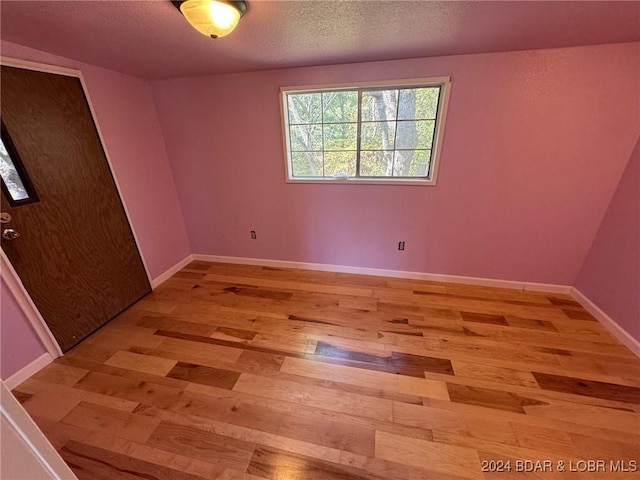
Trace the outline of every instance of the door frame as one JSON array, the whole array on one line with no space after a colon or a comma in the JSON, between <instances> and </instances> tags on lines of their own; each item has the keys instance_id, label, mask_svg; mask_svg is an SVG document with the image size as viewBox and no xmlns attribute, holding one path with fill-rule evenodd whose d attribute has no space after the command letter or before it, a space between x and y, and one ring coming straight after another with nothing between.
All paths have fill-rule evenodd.
<instances>
[{"instance_id":1,"label":"door frame","mask_svg":"<svg viewBox=\"0 0 640 480\"><path fill-rule=\"evenodd\" d=\"M6 433L15 435L16 439L21 442L28 451L37 459L48 474L48 479L59 480L77 480L77 477L26 411L13 395L4 381L0 381L0 416L10 424L8 428L13 431Z\"/></svg>"},{"instance_id":2,"label":"door frame","mask_svg":"<svg viewBox=\"0 0 640 480\"><path fill-rule=\"evenodd\" d=\"M0 65L17 68L72 77L79 79L85 97L108 165L109 170L132 233L135 245L137 249L150 285L153 285L148 266L140 246L139 240L120 186L111 161L104 137L85 81L81 70L9 57L0 56ZM62 351L57 341L30 296L9 260L4 251L0 247L0 276L11 292L49 354L54 358L62 356Z\"/></svg>"}]
</instances>

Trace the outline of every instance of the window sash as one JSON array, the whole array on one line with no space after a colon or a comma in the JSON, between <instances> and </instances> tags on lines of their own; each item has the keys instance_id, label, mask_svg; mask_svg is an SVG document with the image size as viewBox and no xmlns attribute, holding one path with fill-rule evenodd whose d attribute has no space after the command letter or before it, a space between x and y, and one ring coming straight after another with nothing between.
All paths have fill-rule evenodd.
<instances>
[{"instance_id":1,"label":"window sash","mask_svg":"<svg viewBox=\"0 0 640 480\"><path fill-rule=\"evenodd\" d=\"M306 87L299 88L289 87L281 88L283 115L283 129L287 160L286 179L291 182L346 180L341 176L326 175L326 153L349 152L355 154L355 176L349 175L348 180L354 181L363 180L367 183L392 183L396 180L402 183L435 184L436 171L438 166L438 156L441 146L450 82L449 76L408 82L402 81L373 85L349 85ZM301 126L320 127L320 148L313 148L313 154L322 154L322 169L315 175L296 173L293 164L292 153L312 152L308 150L293 150L293 140L292 129ZM427 112L423 115L418 113L412 118L399 118L402 91L422 88L438 88L438 96L433 119ZM397 90L395 119L363 120L363 94L369 92ZM339 121L332 119L325 121L325 113L324 94L340 92L357 93L356 121L349 120ZM398 126L405 122L433 122L430 146L416 144L416 148L396 148L398 141ZM309 117L309 123L301 123L292 117L289 101L291 95L320 94L320 116L318 122ZM356 149L325 149L325 125L353 125L356 125ZM363 148L363 127L368 124L382 123L387 122L394 125L393 145L389 145L387 149ZM395 175L397 151L428 152L428 167L424 175ZM362 153L372 151L388 151L393 157L390 175L367 175L362 173ZM416 168L420 168L420 164L416 164Z\"/></svg>"}]
</instances>

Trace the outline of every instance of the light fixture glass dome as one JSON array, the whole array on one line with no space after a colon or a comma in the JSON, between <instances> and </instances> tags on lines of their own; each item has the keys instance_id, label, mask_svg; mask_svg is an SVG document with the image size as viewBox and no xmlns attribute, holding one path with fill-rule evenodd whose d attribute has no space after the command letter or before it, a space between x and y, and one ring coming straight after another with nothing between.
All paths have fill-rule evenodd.
<instances>
[{"instance_id":1,"label":"light fixture glass dome","mask_svg":"<svg viewBox=\"0 0 640 480\"><path fill-rule=\"evenodd\" d=\"M180 10L189 23L197 30L204 35L214 38L224 37L233 31L242 15L245 12L239 8L238 4L243 4L245 11L247 6L242 2L230 2L222 0L187 0L180 4Z\"/></svg>"}]
</instances>

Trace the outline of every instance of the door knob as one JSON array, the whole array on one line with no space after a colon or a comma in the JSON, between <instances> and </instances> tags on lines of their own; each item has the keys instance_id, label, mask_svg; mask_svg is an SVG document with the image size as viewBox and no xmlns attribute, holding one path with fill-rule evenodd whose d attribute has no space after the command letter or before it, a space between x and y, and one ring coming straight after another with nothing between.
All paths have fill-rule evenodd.
<instances>
[{"instance_id":1,"label":"door knob","mask_svg":"<svg viewBox=\"0 0 640 480\"><path fill-rule=\"evenodd\" d=\"M14 240L20 237L20 233L13 229L4 229L2 233L2 237L7 240Z\"/></svg>"},{"instance_id":2,"label":"door knob","mask_svg":"<svg viewBox=\"0 0 640 480\"><path fill-rule=\"evenodd\" d=\"M12 219L11 215L9 213L5 212L1 212L0 215L0 224L2 224L9 223Z\"/></svg>"}]
</instances>

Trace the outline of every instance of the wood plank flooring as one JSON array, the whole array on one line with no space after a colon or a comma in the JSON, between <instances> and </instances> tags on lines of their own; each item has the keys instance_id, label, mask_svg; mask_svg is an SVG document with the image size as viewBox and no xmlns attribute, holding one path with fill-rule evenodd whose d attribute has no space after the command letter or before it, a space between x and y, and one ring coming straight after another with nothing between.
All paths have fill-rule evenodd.
<instances>
[{"instance_id":1,"label":"wood plank flooring","mask_svg":"<svg viewBox=\"0 0 640 480\"><path fill-rule=\"evenodd\" d=\"M361 479L405 480L636 478L640 447L640 360L610 335L590 314L568 296L389 278L251 266L193 262L91 337L13 391L80 479L356 480Z\"/></svg>"}]
</instances>

